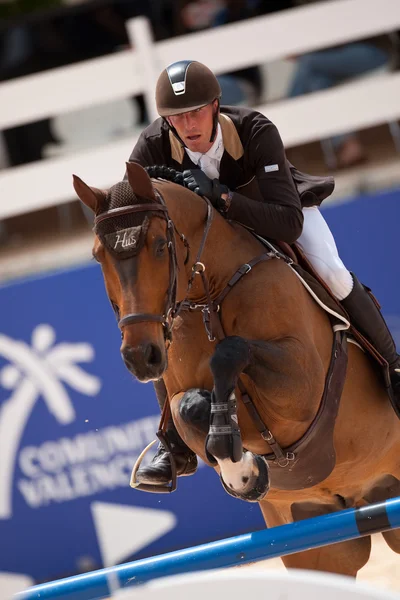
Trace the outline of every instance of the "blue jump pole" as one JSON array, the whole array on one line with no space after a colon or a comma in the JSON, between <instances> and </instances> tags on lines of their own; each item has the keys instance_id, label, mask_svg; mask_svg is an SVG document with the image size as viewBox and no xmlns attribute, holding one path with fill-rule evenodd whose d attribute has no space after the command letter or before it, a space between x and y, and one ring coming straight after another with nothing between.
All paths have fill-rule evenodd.
<instances>
[{"instance_id":1,"label":"blue jump pole","mask_svg":"<svg viewBox=\"0 0 400 600\"><path fill-rule=\"evenodd\" d=\"M190 572L229 567L269 558L277 557L400 527L400 497L360 508L350 509L289 524L221 540L197 546L88 573L38 585L16 595L13 600L52 600L56 599L69 600L99 600L110 596L117 586L122 588L147 582L157 578Z\"/></svg>"}]
</instances>

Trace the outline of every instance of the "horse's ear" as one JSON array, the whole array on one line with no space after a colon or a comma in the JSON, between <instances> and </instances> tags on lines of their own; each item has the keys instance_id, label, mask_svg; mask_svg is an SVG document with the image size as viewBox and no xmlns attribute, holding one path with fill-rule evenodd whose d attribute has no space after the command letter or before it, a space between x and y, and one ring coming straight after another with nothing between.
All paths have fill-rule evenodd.
<instances>
[{"instance_id":1,"label":"horse's ear","mask_svg":"<svg viewBox=\"0 0 400 600\"><path fill-rule=\"evenodd\" d=\"M154 201L156 201L156 198L153 186L149 176L146 170L142 166L137 163L133 162L127 162L126 165L126 172L128 180L133 192L138 196Z\"/></svg>"},{"instance_id":2,"label":"horse's ear","mask_svg":"<svg viewBox=\"0 0 400 600\"><path fill-rule=\"evenodd\" d=\"M87 206L96 214L98 213L101 208L102 204L106 197L106 192L102 190L89 186L82 180L77 176L73 174L73 185L76 192L81 201Z\"/></svg>"}]
</instances>

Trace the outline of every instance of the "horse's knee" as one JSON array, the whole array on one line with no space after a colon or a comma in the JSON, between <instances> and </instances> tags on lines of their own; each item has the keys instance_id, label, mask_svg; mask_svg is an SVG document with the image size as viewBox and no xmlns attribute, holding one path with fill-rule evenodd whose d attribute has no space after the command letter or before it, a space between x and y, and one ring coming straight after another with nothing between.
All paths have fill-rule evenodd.
<instances>
[{"instance_id":1,"label":"horse's knee","mask_svg":"<svg viewBox=\"0 0 400 600\"><path fill-rule=\"evenodd\" d=\"M240 373L249 364L250 358L250 347L247 341L239 336L230 336L225 338L217 345L214 353L210 360L210 367L214 377L234 373Z\"/></svg>"},{"instance_id":2,"label":"horse's knee","mask_svg":"<svg viewBox=\"0 0 400 600\"><path fill-rule=\"evenodd\" d=\"M198 389L191 389L184 393L180 403L179 410L180 416L185 423L195 428L205 434L208 434L210 420L211 400L211 394L208 390Z\"/></svg>"}]
</instances>

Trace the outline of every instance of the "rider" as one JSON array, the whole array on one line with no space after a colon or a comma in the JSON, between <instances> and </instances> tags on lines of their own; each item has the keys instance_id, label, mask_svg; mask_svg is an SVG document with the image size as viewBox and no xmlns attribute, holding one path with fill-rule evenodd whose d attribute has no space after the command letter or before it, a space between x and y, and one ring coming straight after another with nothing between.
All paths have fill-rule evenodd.
<instances>
[{"instance_id":1,"label":"rider","mask_svg":"<svg viewBox=\"0 0 400 600\"><path fill-rule=\"evenodd\" d=\"M299 172L287 161L282 141L277 129L265 116L254 110L242 107L220 106L221 90L217 79L210 69L200 62L186 60L171 64L161 73L156 86L156 104L160 117L143 131L129 158L143 166L165 165L183 172L185 184L195 192L208 198L215 208L227 218L243 223L262 236L299 245L319 275L327 284L348 313L353 323L377 349L389 364L391 380L397 401L400 402L400 360L392 337L379 310L367 290L341 261L331 232L317 206L332 193L334 185L332 178L316 178ZM157 453L150 464L137 470L137 481L142 483L165 484L171 480L171 470L168 452L160 445ZM180 438L171 420L167 429L179 476L195 473L197 465L196 457ZM162 379L154 384L160 408L165 404L166 390Z\"/></svg>"}]
</instances>

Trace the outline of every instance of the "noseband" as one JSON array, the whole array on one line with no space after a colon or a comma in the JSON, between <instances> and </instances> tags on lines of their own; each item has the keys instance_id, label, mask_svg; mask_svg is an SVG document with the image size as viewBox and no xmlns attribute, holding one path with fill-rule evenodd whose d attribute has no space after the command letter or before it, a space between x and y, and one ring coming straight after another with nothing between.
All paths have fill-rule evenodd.
<instances>
[{"instance_id":1,"label":"noseband","mask_svg":"<svg viewBox=\"0 0 400 600\"><path fill-rule=\"evenodd\" d=\"M99 224L105 220L140 212L156 212L157 216L165 220L167 225L166 237L169 256L169 281L166 304L162 315L147 313L130 313L119 319L118 326L122 331L125 326L141 322L154 322L162 324L164 333L164 338L169 347L172 340L172 329L173 323L185 301L176 303L177 285L177 258L174 231L175 231L187 249L186 265L189 258L190 248L185 236L178 231L168 213L168 209L160 192L155 191L159 203L149 203L133 205L108 210L96 216L94 222L94 229L95 233ZM197 254L196 261L192 268L192 272L188 282L185 300L189 293L196 273L201 273L204 268L200 260L211 224L213 212L209 201L207 201L207 215L201 243Z\"/></svg>"}]
</instances>

